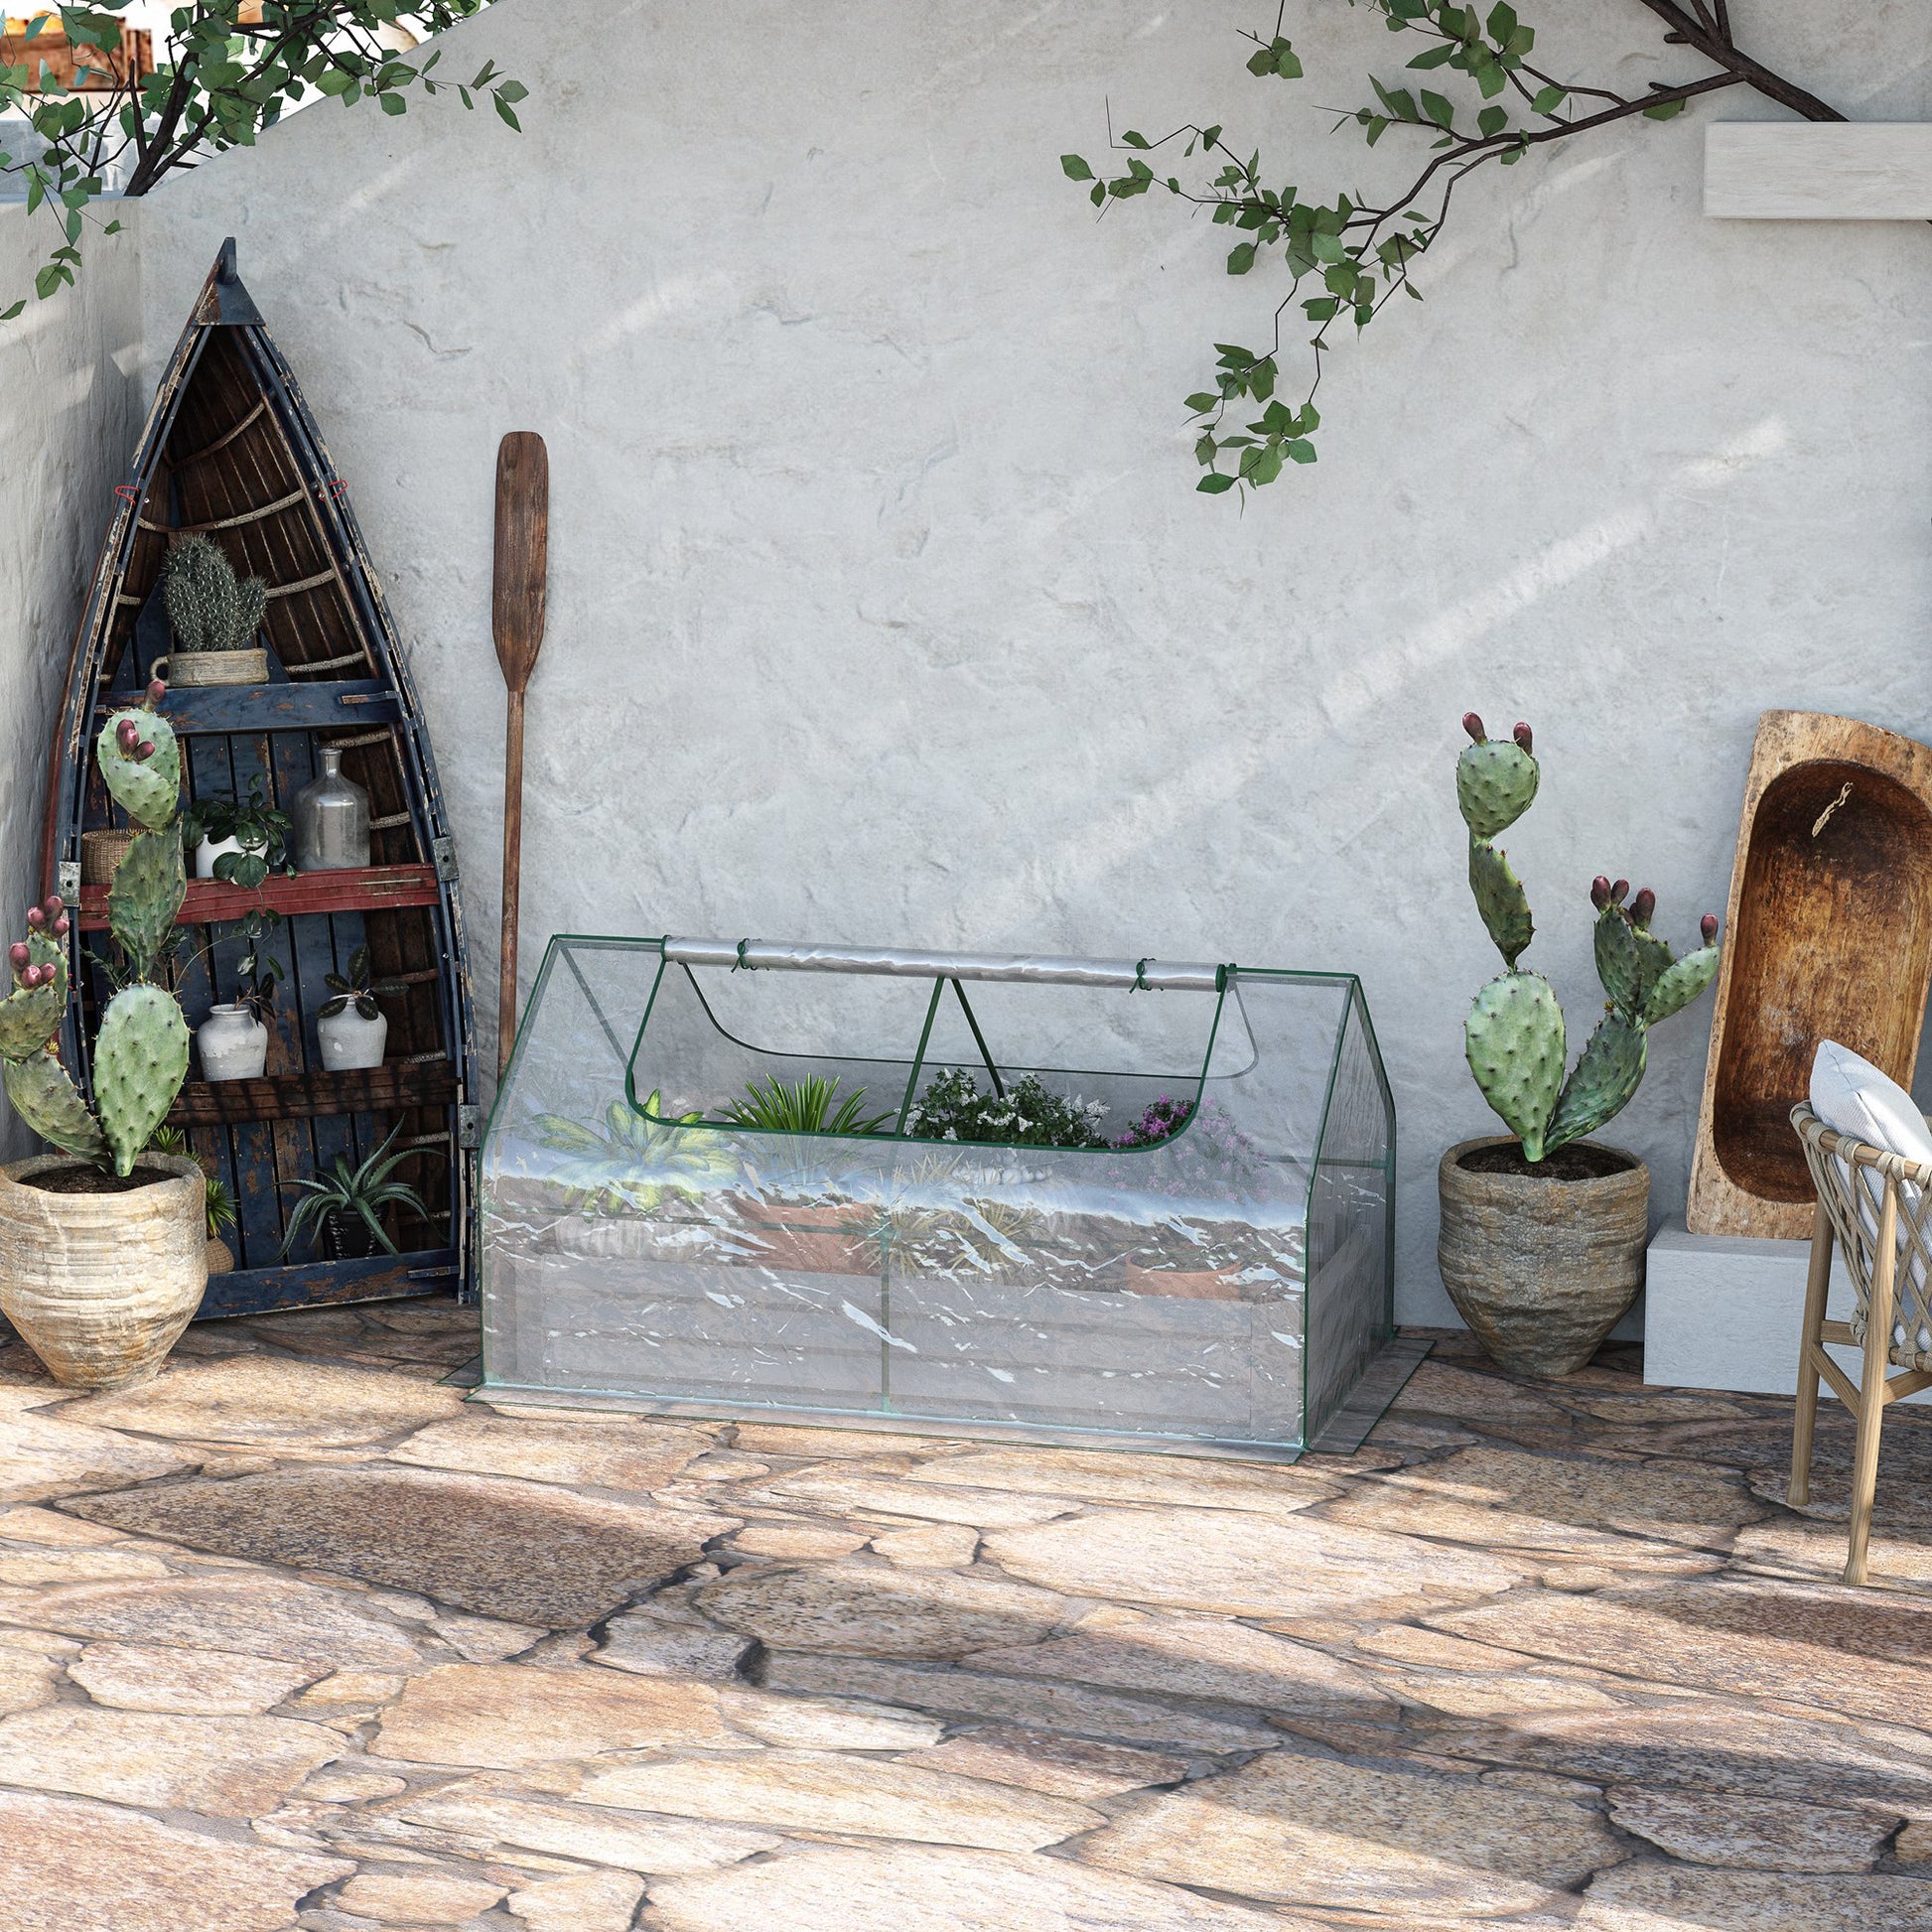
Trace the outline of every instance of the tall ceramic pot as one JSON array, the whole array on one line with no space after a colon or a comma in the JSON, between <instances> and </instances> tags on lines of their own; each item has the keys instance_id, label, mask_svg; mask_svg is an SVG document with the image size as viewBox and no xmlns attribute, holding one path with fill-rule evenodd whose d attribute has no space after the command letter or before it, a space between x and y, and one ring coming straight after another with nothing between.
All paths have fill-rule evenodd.
<instances>
[{"instance_id":1,"label":"tall ceramic pot","mask_svg":"<svg viewBox=\"0 0 1932 1932\"><path fill-rule=\"evenodd\" d=\"M197 1030L196 1040L205 1079L211 1082L259 1078L264 1074L269 1037L267 1029L246 1007L236 1002L212 1005L207 1018Z\"/></svg>"},{"instance_id":2,"label":"tall ceramic pot","mask_svg":"<svg viewBox=\"0 0 1932 1932\"><path fill-rule=\"evenodd\" d=\"M1484 1150L1515 1146L1510 1136L1463 1141L1445 1153L1438 1173L1442 1215L1438 1266L1450 1299L1491 1359L1513 1372L1544 1379L1571 1374L1588 1361L1643 1289L1648 1228L1648 1173L1642 1163L1625 1151L1586 1142L1577 1151L1604 1173L1566 1180L1532 1173L1473 1171L1463 1163Z\"/></svg>"},{"instance_id":3,"label":"tall ceramic pot","mask_svg":"<svg viewBox=\"0 0 1932 1932\"><path fill-rule=\"evenodd\" d=\"M67 1155L40 1156L0 1168L0 1310L62 1385L102 1390L124 1388L152 1378L204 1298L207 1276L205 1175L193 1159L149 1153L135 1171L159 1176L120 1192L60 1192L34 1181L62 1171L93 1172Z\"/></svg>"}]
</instances>

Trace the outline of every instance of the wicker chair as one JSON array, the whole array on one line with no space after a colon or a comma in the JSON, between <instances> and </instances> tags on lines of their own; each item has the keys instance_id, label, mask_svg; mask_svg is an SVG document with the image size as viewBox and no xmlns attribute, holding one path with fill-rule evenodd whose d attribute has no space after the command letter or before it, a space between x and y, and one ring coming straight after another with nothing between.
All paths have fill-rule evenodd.
<instances>
[{"instance_id":1,"label":"wicker chair","mask_svg":"<svg viewBox=\"0 0 1932 1932\"><path fill-rule=\"evenodd\" d=\"M1864 1584L1884 1406L1932 1384L1932 1169L1838 1133L1802 1104L1791 1110L1818 1195L1803 1323L1789 1499L1794 1506L1808 1501L1820 1377L1858 1417L1845 1583ZM1856 1293L1856 1308L1850 1322L1825 1318L1835 1241L1843 1251ZM1864 1357L1859 1385L1826 1353L1826 1342L1860 1347Z\"/></svg>"}]
</instances>

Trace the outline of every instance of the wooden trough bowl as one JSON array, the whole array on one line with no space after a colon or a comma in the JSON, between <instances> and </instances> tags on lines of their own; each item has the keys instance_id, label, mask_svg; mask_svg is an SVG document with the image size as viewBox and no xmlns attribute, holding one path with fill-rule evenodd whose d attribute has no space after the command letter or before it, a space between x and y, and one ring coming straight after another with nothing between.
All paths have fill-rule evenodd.
<instances>
[{"instance_id":1,"label":"wooden trough bowl","mask_svg":"<svg viewBox=\"0 0 1932 1932\"><path fill-rule=\"evenodd\" d=\"M1932 749L1877 727L1823 714L1773 710L1760 717L1740 818L1687 1215L1693 1233L1800 1239L1811 1234L1815 1195L1789 1109L1808 1095L1812 1056L1821 1038L1837 1039L1910 1086L1932 975Z\"/></svg>"}]
</instances>

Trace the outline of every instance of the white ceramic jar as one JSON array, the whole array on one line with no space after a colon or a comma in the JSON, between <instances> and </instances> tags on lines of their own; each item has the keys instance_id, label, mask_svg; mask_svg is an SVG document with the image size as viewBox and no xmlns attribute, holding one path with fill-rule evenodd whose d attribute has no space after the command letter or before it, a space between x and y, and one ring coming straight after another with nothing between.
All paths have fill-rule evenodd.
<instances>
[{"instance_id":1,"label":"white ceramic jar","mask_svg":"<svg viewBox=\"0 0 1932 1932\"><path fill-rule=\"evenodd\" d=\"M196 1032L204 1079L214 1082L261 1077L264 1072L269 1037L267 1028L239 1004L223 1004L212 1006L207 1020Z\"/></svg>"},{"instance_id":2,"label":"white ceramic jar","mask_svg":"<svg viewBox=\"0 0 1932 1932\"><path fill-rule=\"evenodd\" d=\"M317 1026L323 1066L330 1071L380 1067L383 1062L388 1027L387 1017L378 1012L374 1019L363 1019L352 1000L340 1014L318 1018Z\"/></svg>"},{"instance_id":3,"label":"white ceramic jar","mask_svg":"<svg viewBox=\"0 0 1932 1932\"><path fill-rule=\"evenodd\" d=\"M217 841L205 837L195 849L195 876L202 881L214 879L214 865L217 859L228 854L241 854L244 849L238 838L230 838Z\"/></svg>"}]
</instances>

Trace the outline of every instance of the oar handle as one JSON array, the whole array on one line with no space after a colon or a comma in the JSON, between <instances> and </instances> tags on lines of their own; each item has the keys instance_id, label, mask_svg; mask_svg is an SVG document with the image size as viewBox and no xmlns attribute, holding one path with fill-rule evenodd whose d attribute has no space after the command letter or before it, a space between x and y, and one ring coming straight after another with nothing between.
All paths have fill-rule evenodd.
<instances>
[{"instance_id":1,"label":"oar handle","mask_svg":"<svg viewBox=\"0 0 1932 1932\"><path fill-rule=\"evenodd\" d=\"M520 684L509 685L506 742L501 959L499 969L498 1079L506 1070L513 1044L517 1020L518 958L518 922L524 740L524 690Z\"/></svg>"}]
</instances>

